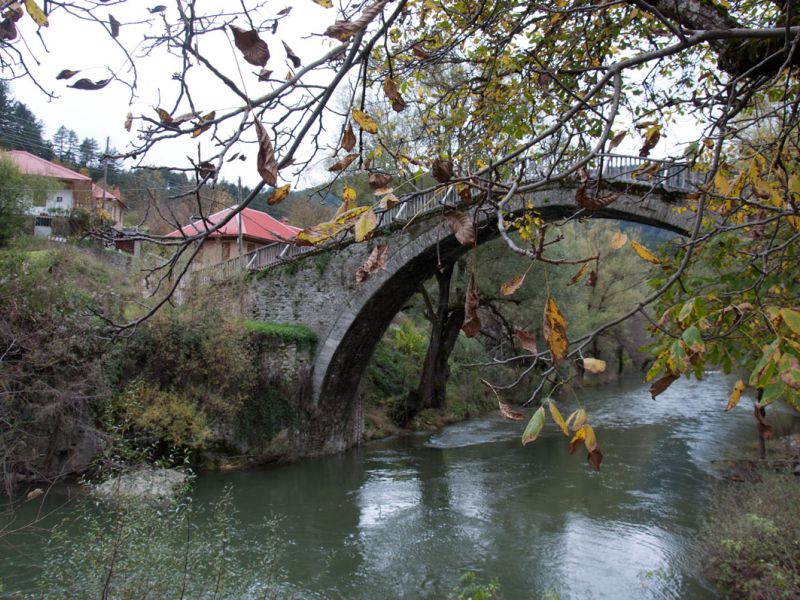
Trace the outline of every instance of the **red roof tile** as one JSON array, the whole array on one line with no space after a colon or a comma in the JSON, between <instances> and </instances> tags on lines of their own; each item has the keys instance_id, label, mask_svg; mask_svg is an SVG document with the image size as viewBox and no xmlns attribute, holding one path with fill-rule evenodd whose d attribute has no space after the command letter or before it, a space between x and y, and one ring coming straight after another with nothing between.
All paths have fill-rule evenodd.
<instances>
[{"instance_id":1,"label":"red roof tile","mask_svg":"<svg viewBox=\"0 0 800 600\"><path fill-rule=\"evenodd\" d=\"M90 177L71 170L65 167L46 160L24 151L18 150L14 150L4 153L23 173L33 175L38 175L55 178L60 180L77 181L91 181Z\"/></svg>"},{"instance_id":2,"label":"red roof tile","mask_svg":"<svg viewBox=\"0 0 800 600\"><path fill-rule=\"evenodd\" d=\"M239 233L239 222L241 221L242 229L242 237L266 243L292 239L301 229L282 222L263 212L245 207L241 212L241 220L235 216L220 229L212 233L209 237L237 237ZM192 236L204 231L206 226L199 220L193 222L167 234L168 237ZM210 227L227 217L237 206L233 206L207 216L206 221Z\"/></svg>"}]
</instances>

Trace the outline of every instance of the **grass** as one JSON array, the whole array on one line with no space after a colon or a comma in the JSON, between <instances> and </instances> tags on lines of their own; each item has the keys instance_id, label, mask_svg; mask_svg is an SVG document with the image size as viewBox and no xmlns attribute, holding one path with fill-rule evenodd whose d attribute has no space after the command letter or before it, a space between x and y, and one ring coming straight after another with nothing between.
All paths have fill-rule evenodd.
<instances>
[{"instance_id":1,"label":"grass","mask_svg":"<svg viewBox=\"0 0 800 600\"><path fill-rule=\"evenodd\" d=\"M800 479L789 470L777 473L768 463L753 473L743 482L726 482L719 485L711 503L710 513L701 531L699 548L705 576L714 583L723 598L779 599L800 597ZM789 455L786 463L791 464L793 458Z\"/></svg>"},{"instance_id":2,"label":"grass","mask_svg":"<svg viewBox=\"0 0 800 600\"><path fill-rule=\"evenodd\" d=\"M317 341L317 336L311 329L303 325L263 322L249 320L245 320L244 325L245 329L250 332L255 333L287 342L294 342L300 346L309 347L313 347Z\"/></svg>"}]
</instances>

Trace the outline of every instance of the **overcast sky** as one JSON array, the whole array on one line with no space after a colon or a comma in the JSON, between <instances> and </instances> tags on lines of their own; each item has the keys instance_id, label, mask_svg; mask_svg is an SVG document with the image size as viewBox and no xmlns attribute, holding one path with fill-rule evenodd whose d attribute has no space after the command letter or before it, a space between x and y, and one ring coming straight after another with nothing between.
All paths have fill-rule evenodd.
<instances>
[{"instance_id":1,"label":"overcast sky","mask_svg":"<svg viewBox=\"0 0 800 600\"><path fill-rule=\"evenodd\" d=\"M41 63L33 69L40 84L58 97L52 101L28 79L15 80L11 85L15 97L29 106L45 126L45 137L51 138L59 126L64 125L79 135L96 139L103 149L107 135L113 148L126 149L136 136L137 122L129 134L123 127L128 112L156 117L155 108L159 106L171 111L179 86L171 77L180 70L180 60L158 48L148 56L142 56L147 43L146 37L164 31L160 15L151 15L146 8L160 4L154 0L150 2L138 1L116 6L98 6L95 13L106 23L110 13L122 24L118 40L128 48L135 48L138 76L136 96L131 102L130 88L115 80L99 91L74 90L67 85L83 77L94 81L108 78L111 70L127 81L132 81L131 65L100 23L78 20L62 11L50 14L50 26L41 30L44 46L36 34L36 26L27 15L17 23L22 39L15 42L29 64ZM286 41L306 65L328 51L334 42L325 38L308 36L322 31L337 18L334 9L323 9L310 0L300 0L281 22L275 35L265 32L261 34L269 46L271 57L266 67L274 70L273 77L283 79L290 69L281 41ZM207 54L223 72L245 88L251 97L262 95L278 84L259 82L256 75L259 69L243 61L239 52L228 39L229 31L224 30L201 37L201 51ZM239 106L242 101L201 66L189 71L189 82L202 111L222 111ZM203 144L203 157L213 154L210 133L195 139L161 143L148 154L144 164L175 164L187 155L197 157L197 143ZM255 168L256 145L250 144L242 148L247 157L246 163L236 160L226 165L223 177L232 181L240 175L245 186L254 186L261 180ZM254 22L270 19L288 4L270 2L267 10L253 11ZM81 70L69 81L55 80L61 69ZM228 2L202 1L197 6L218 9ZM175 20L177 11L172 3L166 2L168 19ZM244 29L250 29L244 18L234 22ZM332 132L332 140L339 137Z\"/></svg>"},{"instance_id":2,"label":"overcast sky","mask_svg":"<svg viewBox=\"0 0 800 600\"><path fill-rule=\"evenodd\" d=\"M76 131L81 138L94 137L103 148L107 135L113 148L124 151L136 137L137 121L129 134L123 126L128 112L156 117L155 108L159 106L171 111L179 88L172 75L180 71L180 60L159 48L144 57L148 37L164 31L160 15L151 15L147 9L160 3L154 0L150 2L128 2L122 5L98 5L95 13L104 24L77 19L60 10L50 16L50 27L40 30L45 46L36 34L36 26L27 15L17 23L22 39L15 42L29 64L41 63L32 69L41 85L56 95L51 101L29 80L21 79L11 83L15 96L28 105L45 124L48 139L61 124ZM326 53L335 42L327 38L310 35L322 33L337 17L336 9L324 9L310 0L297 0L287 18L282 19L275 35L265 32L261 34L269 46L271 55L267 67L274 70L274 77L282 79L290 68L281 41L286 41L306 65ZM278 84L259 82L256 74L259 69L246 63L232 43L228 29L201 37L201 49L226 74L246 89L251 97L262 95ZM190 70L188 80L202 111L216 110L218 114L239 105L241 101L202 66ZM187 155L197 158L199 142L204 158L214 154L211 134L207 133L194 140L168 141L157 145L144 160L144 164L157 164L188 167ZM118 40L129 49L134 49L138 72L137 88L132 102L130 89L115 80L102 90L86 91L68 88L69 84L84 76L95 81L109 77L111 69L126 81L133 81L130 65L122 52L105 30L110 13L122 24ZM255 167L256 145L252 143L236 148L247 156L247 162L236 161L226 164L222 177L230 181L240 176L245 186L251 187L261 181ZM326 168L331 162L332 151L317 158L317 167L309 171L299 182L291 179L290 168L280 174L294 186L317 183L327 175ZM680 129L687 130L685 124L666 133L653 153L654 158L682 151L676 146ZM269 2L266 8L253 11L252 18L256 23L268 21L289 4ZM616 152L636 154L640 143L639 135L632 133ZM199 11L238 4L211 0L198 0ZM63 69L81 70L71 81L59 81L54 78ZM339 139L339 122L326 122L332 145ZM168 19L173 22L177 17L173 2L164 2ZM246 30L250 28L244 18L233 22ZM183 106L177 112L186 112L189 107ZM328 74L319 73L318 82Z\"/></svg>"}]
</instances>

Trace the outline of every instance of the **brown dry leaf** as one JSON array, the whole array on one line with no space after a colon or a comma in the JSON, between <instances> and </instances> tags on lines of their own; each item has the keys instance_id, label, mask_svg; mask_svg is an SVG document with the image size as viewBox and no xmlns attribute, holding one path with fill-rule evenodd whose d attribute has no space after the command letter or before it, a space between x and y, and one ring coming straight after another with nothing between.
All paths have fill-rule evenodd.
<instances>
[{"instance_id":1,"label":"brown dry leaf","mask_svg":"<svg viewBox=\"0 0 800 600\"><path fill-rule=\"evenodd\" d=\"M268 195L267 201L268 205L275 205L279 203L285 199L289 194L291 188L291 184L287 184L274 189L273 190L269 197Z\"/></svg>"},{"instance_id":2,"label":"brown dry leaf","mask_svg":"<svg viewBox=\"0 0 800 600\"><path fill-rule=\"evenodd\" d=\"M660 139L661 135L660 125L656 124L652 124L645 130L643 144L639 152L639 157L647 157L652 149L653 149Z\"/></svg>"},{"instance_id":3,"label":"brown dry leaf","mask_svg":"<svg viewBox=\"0 0 800 600\"><path fill-rule=\"evenodd\" d=\"M211 128L210 122L214 120L216 116L215 111L212 111L201 117L199 124L192 132L192 136L193 138L197 137L206 131ZM172 124L177 124L174 120Z\"/></svg>"},{"instance_id":4,"label":"brown dry leaf","mask_svg":"<svg viewBox=\"0 0 800 600\"><path fill-rule=\"evenodd\" d=\"M679 375L668 374L655 381L650 387L650 391L652 399L654 399L659 395L665 391L671 384L679 378Z\"/></svg>"},{"instance_id":5,"label":"brown dry leaf","mask_svg":"<svg viewBox=\"0 0 800 600\"><path fill-rule=\"evenodd\" d=\"M609 151L617 147L623 140L626 137L627 133L626 131L621 131L614 135L610 141L609 146Z\"/></svg>"},{"instance_id":6,"label":"brown dry leaf","mask_svg":"<svg viewBox=\"0 0 800 600\"><path fill-rule=\"evenodd\" d=\"M133 121L133 116L131 112L129 112L126 117L124 124L124 128L129 132L130 132L132 127Z\"/></svg>"},{"instance_id":7,"label":"brown dry leaf","mask_svg":"<svg viewBox=\"0 0 800 600\"><path fill-rule=\"evenodd\" d=\"M282 41L287 57L292 63L295 69L299 68L302 64L301 60L286 43L285 41Z\"/></svg>"},{"instance_id":8,"label":"brown dry leaf","mask_svg":"<svg viewBox=\"0 0 800 600\"><path fill-rule=\"evenodd\" d=\"M236 47L241 51L245 60L249 63L255 66L264 67L269 59L270 55L267 44L259 37L258 32L254 30L246 31L233 25L230 25Z\"/></svg>"},{"instance_id":9,"label":"brown dry leaf","mask_svg":"<svg viewBox=\"0 0 800 600\"><path fill-rule=\"evenodd\" d=\"M431 175L440 183L447 183L453 176L453 165L452 161L443 159L435 158L431 164Z\"/></svg>"},{"instance_id":10,"label":"brown dry leaf","mask_svg":"<svg viewBox=\"0 0 800 600\"><path fill-rule=\"evenodd\" d=\"M332 37L341 41L346 41L351 37L366 27L382 10L388 0L379 0L366 8L358 18L353 21L337 21L326 29L325 35Z\"/></svg>"},{"instance_id":11,"label":"brown dry leaf","mask_svg":"<svg viewBox=\"0 0 800 600\"><path fill-rule=\"evenodd\" d=\"M392 180L392 176L388 174L382 173L371 173L368 178L368 183L373 190L377 192L379 190L388 187Z\"/></svg>"},{"instance_id":12,"label":"brown dry leaf","mask_svg":"<svg viewBox=\"0 0 800 600\"><path fill-rule=\"evenodd\" d=\"M613 202L618 198L618 194L614 193L613 192L602 196L591 196L586 191L587 184L583 183L576 192L575 200L578 205L588 210L599 210L607 206Z\"/></svg>"},{"instance_id":13,"label":"brown dry leaf","mask_svg":"<svg viewBox=\"0 0 800 600\"><path fill-rule=\"evenodd\" d=\"M104 88L111 82L113 78L109 78L104 80L93 81L87 78L83 78L68 87L81 90L92 91L96 91Z\"/></svg>"},{"instance_id":14,"label":"brown dry leaf","mask_svg":"<svg viewBox=\"0 0 800 600\"><path fill-rule=\"evenodd\" d=\"M600 471L600 467L603 459L603 455L599 448L595 448L594 450L590 451L587 457L588 462L591 467L594 471Z\"/></svg>"},{"instance_id":15,"label":"brown dry leaf","mask_svg":"<svg viewBox=\"0 0 800 600\"><path fill-rule=\"evenodd\" d=\"M341 143L341 147L348 153L352 151L355 146L357 141L350 122L348 121L347 125L344 132Z\"/></svg>"},{"instance_id":16,"label":"brown dry leaf","mask_svg":"<svg viewBox=\"0 0 800 600\"><path fill-rule=\"evenodd\" d=\"M170 114L165 110L161 108L156 108L156 112L157 112L161 123L167 125L172 125L172 118Z\"/></svg>"},{"instance_id":17,"label":"brown dry leaf","mask_svg":"<svg viewBox=\"0 0 800 600\"><path fill-rule=\"evenodd\" d=\"M272 75L273 71L273 70L268 69L264 68L258 73L258 80L261 81L268 81Z\"/></svg>"},{"instance_id":18,"label":"brown dry leaf","mask_svg":"<svg viewBox=\"0 0 800 600\"><path fill-rule=\"evenodd\" d=\"M627 242L628 238L627 234L620 232L616 232L613 236L610 244L612 249L617 250L624 246Z\"/></svg>"},{"instance_id":19,"label":"brown dry leaf","mask_svg":"<svg viewBox=\"0 0 800 600\"><path fill-rule=\"evenodd\" d=\"M551 416L561 430L565 437L569 437L569 433L568 428L562 416L555 403L552 399L548 399L548 404Z\"/></svg>"},{"instance_id":20,"label":"brown dry leaf","mask_svg":"<svg viewBox=\"0 0 800 600\"><path fill-rule=\"evenodd\" d=\"M8 42L17 39L18 35L18 31L16 26L14 22L11 18L4 18L0 23L0 41L6 41Z\"/></svg>"},{"instance_id":21,"label":"brown dry leaf","mask_svg":"<svg viewBox=\"0 0 800 600\"><path fill-rule=\"evenodd\" d=\"M444 213L444 216L452 232L460 244L466 246L476 246L475 226L471 218L465 213L458 211L452 210Z\"/></svg>"},{"instance_id":22,"label":"brown dry leaf","mask_svg":"<svg viewBox=\"0 0 800 600\"><path fill-rule=\"evenodd\" d=\"M392 78L386 76L383 86L386 96L390 99L392 107L396 112L402 112L406 107L406 103L397 88L395 83Z\"/></svg>"},{"instance_id":23,"label":"brown dry leaf","mask_svg":"<svg viewBox=\"0 0 800 600\"><path fill-rule=\"evenodd\" d=\"M205 161L200 163L197 167L198 177L202 180L208 179L212 179L216 176L217 170L215 165L208 161Z\"/></svg>"},{"instance_id":24,"label":"brown dry leaf","mask_svg":"<svg viewBox=\"0 0 800 600\"><path fill-rule=\"evenodd\" d=\"M119 34L121 25L119 21L110 14L109 15L108 19L109 21L110 31L112 38L117 38Z\"/></svg>"},{"instance_id":25,"label":"brown dry leaf","mask_svg":"<svg viewBox=\"0 0 800 600\"><path fill-rule=\"evenodd\" d=\"M513 410L509 405L501 401L498 401L500 414L503 419L509 420L518 421L526 419L526 415L517 411Z\"/></svg>"},{"instance_id":26,"label":"brown dry leaf","mask_svg":"<svg viewBox=\"0 0 800 600\"><path fill-rule=\"evenodd\" d=\"M57 80L65 80L69 79L81 71L77 70L63 69L56 77Z\"/></svg>"},{"instance_id":27,"label":"brown dry leaf","mask_svg":"<svg viewBox=\"0 0 800 600\"><path fill-rule=\"evenodd\" d=\"M343 170L349 166L359 155L356 153L351 153L346 156L342 159L338 161L328 169L331 172L337 172Z\"/></svg>"},{"instance_id":28,"label":"brown dry leaf","mask_svg":"<svg viewBox=\"0 0 800 600\"><path fill-rule=\"evenodd\" d=\"M362 283L371 277L375 273L385 268L388 258L388 245L381 244L376 246L372 251L366 262L356 271L356 284Z\"/></svg>"},{"instance_id":29,"label":"brown dry leaf","mask_svg":"<svg viewBox=\"0 0 800 600\"><path fill-rule=\"evenodd\" d=\"M501 285L500 290L501 294L505 296L509 296L515 293L521 287L524 282L526 274L516 276L509 280L508 280Z\"/></svg>"},{"instance_id":30,"label":"brown dry leaf","mask_svg":"<svg viewBox=\"0 0 800 600\"><path fill-rule=\"evenodd\" d=\"M594 288L596 286L597 280L597 274L595 270L592 270L590 273L586 283L586 286Z\"/></svg>"},{"instance_id":31,"label":"brown dry leaf","mask_svg":"<svg viewBox=\"0 0 800 600\"><path fill-rule=\"evenodd\" d=\"M353 118L363 131L372 134L376 134L378 131L378 126L375 120L366 113L353 107L352 112Z\"/></svg>"},{"instance_id":32,"label":"brown dry leaf","mask_svg":"<svg viewBox=\"0 0 800 600\"><path fill-rule=\"evenodd\" d=\"M543 326L543 332L551 353L553 366L556 367L563 362L567 355L568 347L567 328L568 324L555 301L552 297L548 297L544 313Z\"/></svg>"},{"instance_id":33,"label":"brown dry leaf","mask_svg":"<svg viewBox=\"0 0 800 600\"><path fill-rule=\"evenodd\" d=\"M589 263L584 263L577 273L572 277L570 281L567 285L567 287L571 286L578 282L583 276L586 272L589 267Z\"/></svg>"},{"instance_id":34,"label":"brown dry leaf","mask_svg":"<svg viewBox=\"0 0 800 600\"><path fill-rule=\"evenodd\" d=\"M423 48L421 44L417 43L412 46L412 51L415 56L420 59L423 60L430 56L428 52Z\"/></svg>"},{"instance_id":35,"label":"brown dry leaf","mask_svg":"<svg viewBox=\"0 0 800 600\"><path fill-rule=\"evenodd\" d=\"M522 329L515 329L514 334L521 347L532 354L538 354L538 351L535 336Z\"/></svg>"},{"instance_id":36,"label":"brown dry leaf","mask_svg":"<svg viewBox=\"0 0 800 600\"><path fill-rule=\"evenodd\" d=\"M466 295L465 308L465 318L462 327L466 337L470 338L475 337L480 333L481 327L481 323L478 314L478 309L479 303L476 284L474 274L470 274Z\"/></svg>"},{"instance_id":37,"label":"brown dry leaf","mask_svg":"<svg viewBox=\"0 0 800 600\"><path fill-rule=\"evenodd\" d=\"M45 491L41 488L35 488L35 489L29 492L26 496L26 501L30 501L35 499L43 495Z\"/></svg>"},{"instance_id":38,"label":"brown dry leaf","mask_svg":"<svg viewBox=\"0 0 800 600\"><path fill-rule=\"evenodd\" d=\"M583 368L590 373L595 374L603 373L606 369L606 362L602 360L593 358L584 358L582 362L583 364Z\"/></svg>"},{"instance_id":39,"label":"brown dry leaf","mask_svg":"<svg viewBox=\"0 0 800 600\"><path fill-rule=\"evenodd\" d=\"M392 192L383 196L380 201L380 208L385 209L389 209L395 206L401 202Z\"/></svg>"},{"instance_id":40,"label":"brown dry leaf","mask_svg":"<svg viewBox=\"0 0 800 600\"><path fill-rule=\"evenodd\" d=\"M466 185L458 185L458 193L461 200L463 202L466 204L471 204L474 200L470 186Z\"/></svg>"},{"instance_id":41,"label":"brown dry leaf","mask_svg":"<svg viewBox=\"0 0 800 600\"><path fill-rule=\"evenodd\" d=\"M268 134L266 130L259 120L254 117L254 119L259 147L257 158L257 169L264 182L273 187L277 187L277 178L278 166L273 147Z\"/></svg>"}]
</instances>

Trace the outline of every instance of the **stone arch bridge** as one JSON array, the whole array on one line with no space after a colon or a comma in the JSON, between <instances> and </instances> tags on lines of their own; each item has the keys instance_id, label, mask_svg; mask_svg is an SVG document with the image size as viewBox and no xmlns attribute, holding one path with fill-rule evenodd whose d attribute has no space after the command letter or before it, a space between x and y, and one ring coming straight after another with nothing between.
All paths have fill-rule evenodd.
<instances>
[{"instance_id":1,"label":"stone arch bridge","mask_svg":"<svg viewBox=\"0 0 800 600\"><path fill-rule=\"evenodd\" d=\"M420 284L433 276L438 264L449 264L470 249L458 243L439 214L459 204L457 195L450 190L440 194L411 197L378 216L380 233L367 243L356 244L347 239L316 249L276 244L194 273L195 285L224 280L247 271L266 271L248 279L247 310L253 319L266 322L305 324L316 333L318 340L305 397L300 400L309 418L310 454L320 454L343 450L359 441L363 424L363 409L357 396L360 381L379 339L403 304L414 294ZM613 155L605 158L604 185L620 193L618 199L602 210L590 212L589 216L641 223L686 235L694 220L694 212L674 210L686 206L686 194L693 190L686 164ZM511 218L531 205L548 221L565 218L582 209L575 203L575 185L561 183L559 187L512 198L508 206ZM389 256L386 268L359 285L354 275L377 244L388 244ZM499 236L494 213L470 208L476 224L479 244ZM634 176L645 165L659 164L659 170L646 179Z\"/></svg>"}]
</instances>

